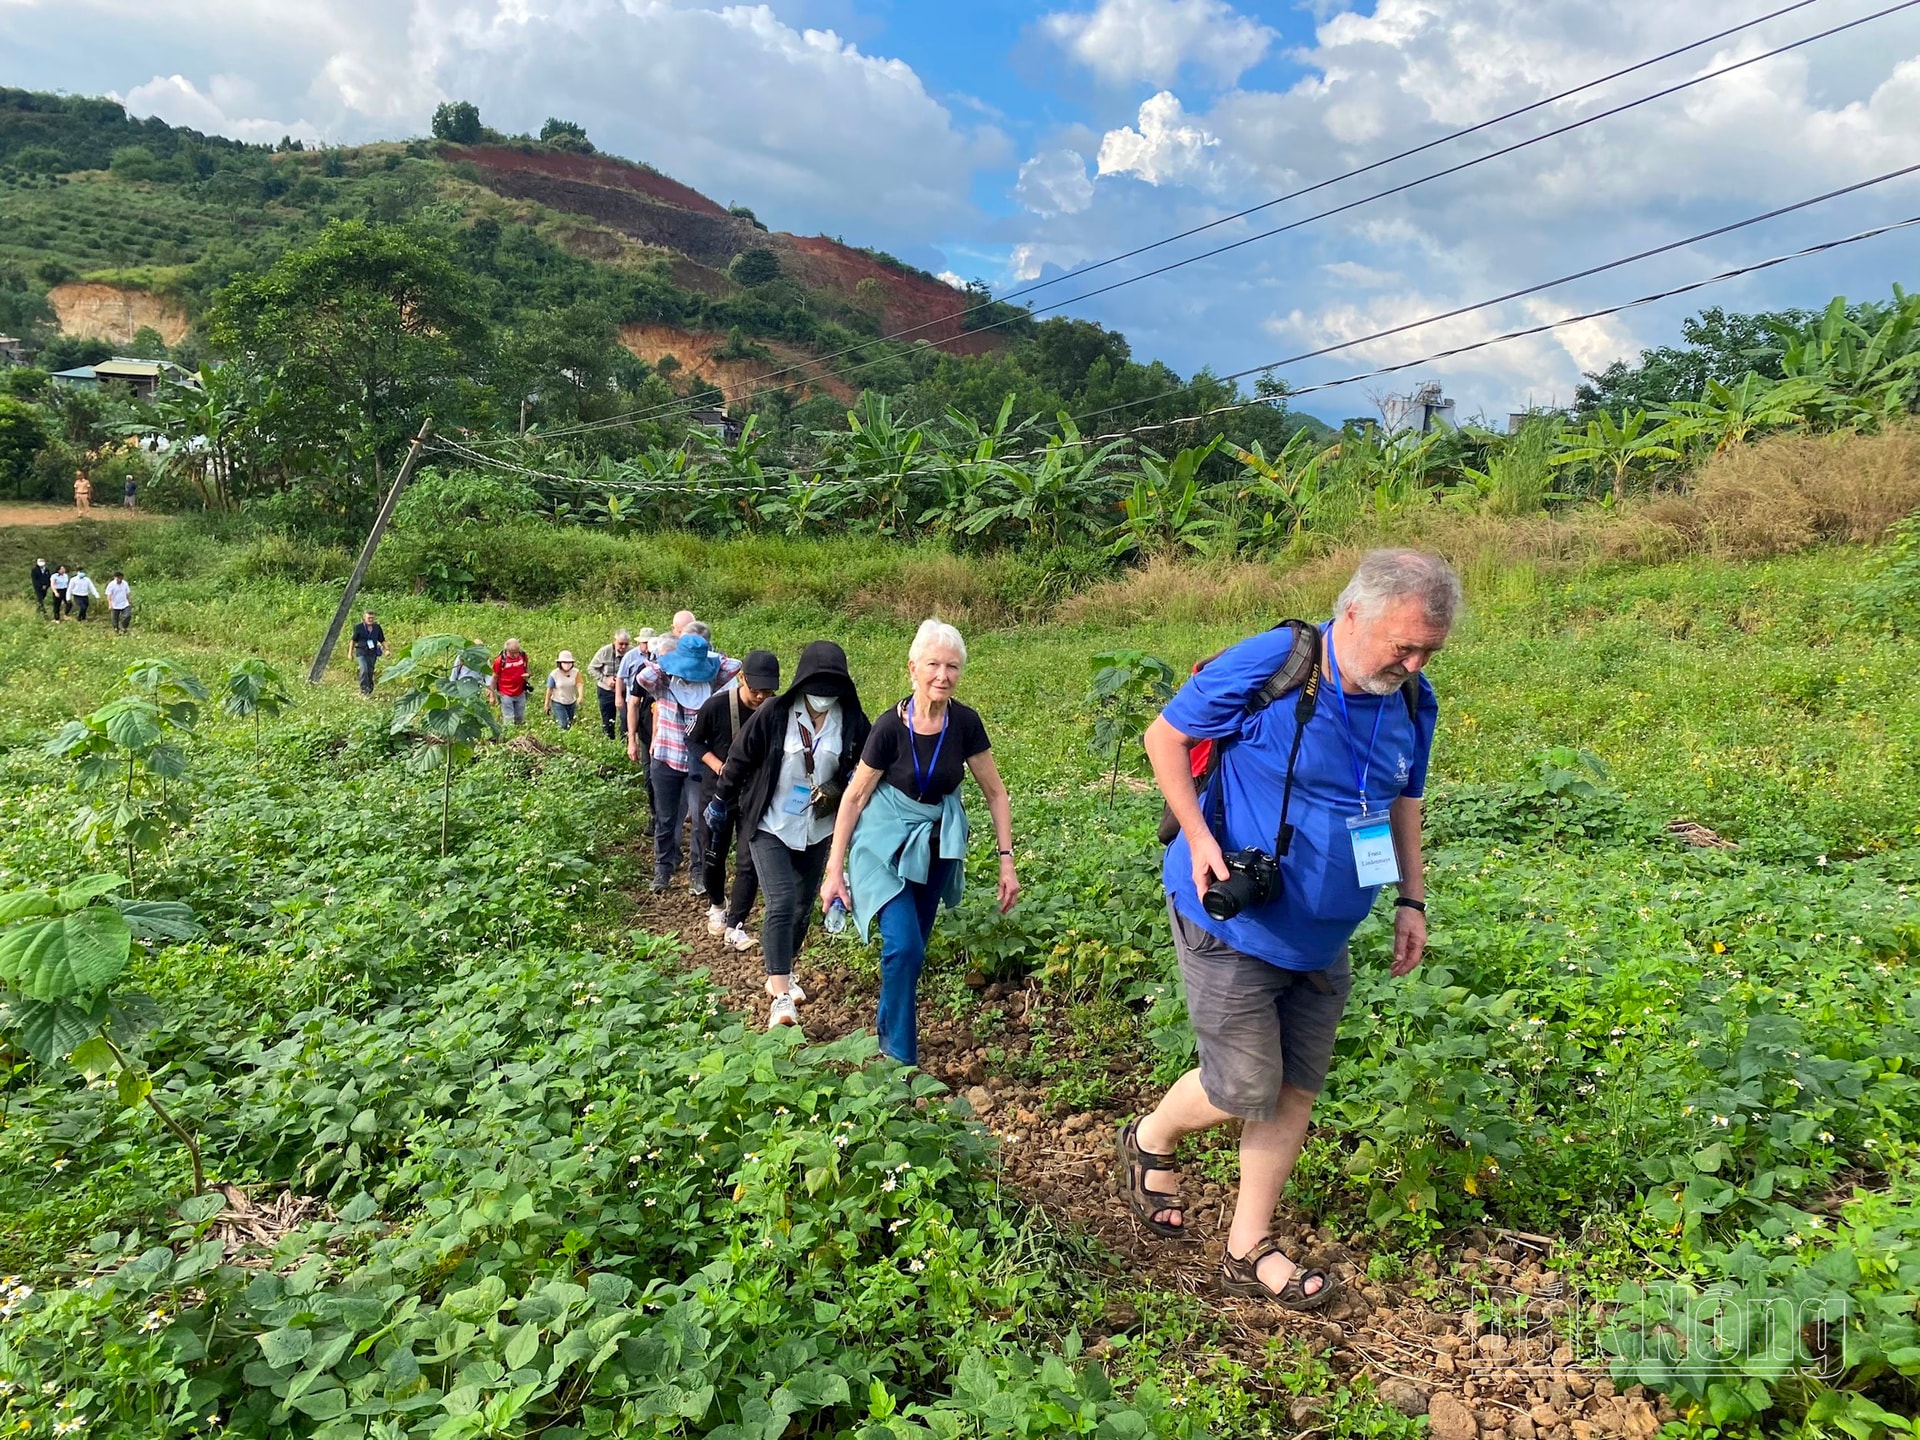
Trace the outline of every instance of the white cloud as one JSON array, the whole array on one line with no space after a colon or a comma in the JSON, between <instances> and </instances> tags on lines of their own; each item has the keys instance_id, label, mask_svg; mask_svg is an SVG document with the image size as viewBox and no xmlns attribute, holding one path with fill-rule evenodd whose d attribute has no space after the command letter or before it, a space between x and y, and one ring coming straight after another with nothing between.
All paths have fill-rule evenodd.
<instances>
[{"instance_id":1,"label":"white cloud","mask_svg":"<svg viewBox=\"0 0 1920 1440\"><path fill-rule=\"evenodd\" d=\"M1118 86L1141 81L1163 86L1172 84L1184 67L1192 66L1229 85L1264 56L1277 35L1271 29L1238 13L1223 0L1101 0L1090 13L1058 12L1044 16L1040 28L1101 79Z\"/></svg>"},{"instance_id":2,"label":"white cloud","mask_svg":"<svg viewBox=\"0 0 1920 1440\"><path fill-rule=\"evenodd\" d=\"M1189 123L1179 98L1164 90L1142 102L1137 115L1137 128L1123 127L1108 131L1101 142L1097 164L1100 176L1131 175L1150 184L1209 182L1218 168L1218 157L1208 154L1221 143L1200 124Z\"/></svg>"},{"instance_id":3,"label":"white cloud","mask_svg":"<svg viewBox=\"0 0 1920 1440\"><path fill-rule=\"evenodd\" d=\"M956 272L949 270L943 270L936 273L936 278L956 290L966 290L967 282Z\"/></svg>"},{"instance_id":4,"label":"white cloud","mask_svg":"<svg viewBox=\"0 0 1920 1440\"><path fill-rule=\"evenodd\" d=\"M1021 165L1014 194L1030 211L1043 216L1070 215L1086 209L1093 199L1095 184L1087 174L1085 159L1077 150L1057 149L1042 152Z\"/></svg>"},{"instance_id":5,"label":"white cloud","mask_svg":"<svg viewBox=\"0 0 1920 1440\"><path fill-rule=\"evenodd\" d=\"M98 23L132 51L169 60L187 34L199 50L249 51L256 67L276 70L275 83L252 92L176 62L126 92L130 107L248 139L306 138L365 139L424 133L434 105L448 98L472 99L490 125L506 131L535 130L552 113L583 123L601 148L648 162L725 202L749 202L783 228L837 232L883 243L924 239L969 216L974 171L1013 158L998 128L970 114L964 123L930 94L910 64L866 53L831 30L795 28L764 4L708 4L687 0L325 0L291 8L270 0L183 0L150 22L129 15L111 0L69 0L58 23L77 31ZM216 74L229 77L249 68L224 52ZM153 26L142 46L128 27Z\"/></svg>"},{"instance_id":6,"label":"white cloud","mask_svg":"<svg viewBox=\"0 0 1920 1440\"><path fill-rule=\"evenodd\" d=\"M1377 289L1404 282L1404 276L1395 271L1381 270L1350 260L1343 260L1322 265L1322 269L1336 279L1358 288Z\"/></svg>"}]
</instances>

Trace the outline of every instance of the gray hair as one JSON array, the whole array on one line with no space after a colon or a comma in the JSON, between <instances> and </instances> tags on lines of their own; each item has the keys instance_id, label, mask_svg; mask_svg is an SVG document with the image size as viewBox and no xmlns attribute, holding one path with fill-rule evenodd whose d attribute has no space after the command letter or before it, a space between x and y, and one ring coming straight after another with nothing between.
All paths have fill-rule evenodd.
<instances>
[{"instance_id":1,"label":"gray hair","mask_svg":"<svg viewBox=\"0 0 1920 1440\"><path fill-rule=\"evenodd\" d=\"M682 635L696 635L711 640L711 628L706 622L696 619L688 620Z\"/></svg>"},{"instance_id":2,"label":"gray hair","mask_svg":"<svg viewBox=\"0 0 1920 1440\"><path fill-rule=\"evenodd\" d=\"M920 625L911 644L908 657L910 664L917 664L929 654L938 650L949 650L956 654L964 666L967 655L965 643L959 631L952 625L931 617Z\"/></svg>"},{"instance_id":3,"label":"gray hair","mask_svg":"<svg viewBox=\"0 0 1920 1440\"><path fill-rule=\"evenodd\" d=\"M1409 549L1377 549L1366 554L1334 604L1336 616L1353 606L1363 618L1377 618L1391 602L1409 598L1419 600L1428 623L1450 628L1464 605L1461 583L1452 568L1440 557Z\"/></svg>"},{"instance_id":4,"label":"gray hair","mask_svg":"<svg viewBox=\"0 0 1920 1440\"><path fill-rule=\"evenodd\" d=\"M613 638L615 642L623 640L631 642L632 638L630 632L626 629L619 629L614 634Z\"/></svg>"}]
</instances>

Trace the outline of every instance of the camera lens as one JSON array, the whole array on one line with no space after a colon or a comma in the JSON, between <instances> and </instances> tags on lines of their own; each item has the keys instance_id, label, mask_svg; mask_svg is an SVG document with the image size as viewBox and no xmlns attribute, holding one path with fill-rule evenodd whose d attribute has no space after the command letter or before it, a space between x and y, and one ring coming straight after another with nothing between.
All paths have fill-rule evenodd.
<instances>
[{"instance_id":1,"label":"camera lens","mask_svg":"<svg viewBox=\"0 0 1920 1440\"><path fill-rule=\"evenodd\" d=\"M1249 892L1253 889L1252 879L1243 871L1235 870L1227 880L1217 882L1208 888L1201 897L1203 908L1210 917L1219 921L1229 920L1238 915L1252 897Z\"/></svg>"}]
</instances>

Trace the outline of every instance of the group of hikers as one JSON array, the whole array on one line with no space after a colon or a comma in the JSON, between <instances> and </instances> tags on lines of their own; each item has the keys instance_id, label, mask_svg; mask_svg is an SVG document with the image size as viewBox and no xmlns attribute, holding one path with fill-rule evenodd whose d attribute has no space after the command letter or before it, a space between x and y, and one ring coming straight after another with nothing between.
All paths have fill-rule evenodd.
<instances>
[{"instance_id":1,"label":"group of hikers","mask_svg":"<svg viewBox=\"0 0 1920 1440\"><path fill-rule=\"evenodd\" d=\"M1286 1255L1272 1235L1277 1204L1301 1151L1352 984L1347 943L1385 886L1395 890L1391 974L1403 978L1420 963L1427 939L1421 808L1439 705L1422 669L1443 645L1462 605L1460 582L1443 560L1412 550L1380 550L1366 555L1324 622L1290 621L1237 643L1198 667L1145 732L1144 746L1164 800L1162 886L1199 1061L1148 1112L1118 1127L1115 1164L1122 1196L1146 1232L1171 1241L1192 1239L1175 1153L1182 1138L1235 1119L1241 1122L1239 1188L1218 1280L1224 1292L1314 1311L1334 1298L1335 1278ZM652 813L653 889L666 892L684 866L716 939L763 956L769 1027L798 1024L804 994L793 965L818 909L830 931L853 919L863 939L877 928L882 954L876 1028L884 1055L916 1063L918 982L938 908L959 903L971 827L960 789L970 773L988 805L997 853L996 903L1004 913L1019 897L1010 803L980 714L955 698L968 658L960 632L937 619L921 624L906 654L907 695L871 714L835 640L807 643L789 675L771 650L724 654L705 624L683 610L666 633L619 630L586 664L605 732L642 768ZM480 679L513 723L523 722L529 660L510 639ZM566 650L547 679L548 708L566 728L587 684ZM386 640L369 611L354 636L365 689ZM758 941L746 927L756 896L764 903Z\"/></svg>"},{"instance_id":2,"label":"group of hikers","mask_svg":"<svg viewBox=\"0 0 1920 1440\"><path fill-rule=\"evenodd\" d=\"M50 567L45 558L36 558L30 570L30 581L38 612L59 623L69 616L80 622L87 622L94 600L104 598L108 606L113 630L122 633L129 631L131 624L131 588L123 572L115 571L104 587L99 586L81 566L70 571L64 564Z\"/></svg>"}]
</instances>

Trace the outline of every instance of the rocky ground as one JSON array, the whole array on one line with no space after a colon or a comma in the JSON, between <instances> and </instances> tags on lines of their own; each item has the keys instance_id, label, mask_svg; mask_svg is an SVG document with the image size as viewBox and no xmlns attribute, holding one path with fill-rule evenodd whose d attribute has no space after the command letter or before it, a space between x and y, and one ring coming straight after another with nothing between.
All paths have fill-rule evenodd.
<instances>
[{"instance_id":1,"label":"rocky ground","mask_svg":"<svg viewBox=\"0 0 1920 1440\"><path fill-rule=\"evenodd\" d=\"M1140 1229L1120 1196L1113 1174L1115 1131L1122 1118L1152 1105L1151 1083L1128 1056L1111 1059L1113 1100L1104 1109L1059 1111L1043 1088L989 1070L986 1044L964 1024L931 1015L923 1004L920 1066L966 1100L980 1120L1001 1137L1005 1180L1059 1223L1091 1235L1142 1282L1201 1298L1255 1360L1264 1355L1270 1337L1304 1342L1345 1376L1368 1375L1384 1400L1409 1415L1426 1415L1435 1440L1647 1440L1674 1412L1663 1396L1613 1385L1592 1353L1580 1355L1556 1336L1555 1321L1569 1310L1548 1237L1474 1231L1445 1256L1424 1256L1406 1285L1375 1284L1358 1256L1325 1230L1282 1220L1280 1237L1287 1252L1337 1276L1343 1291L1323 1313L1307 1316L1220 1296L1214 1288L1232 1196L1188 1173L1189 1220L1198 1242L1165 1242ZM682 938L691 964L706 968L744 1018L764 1024L766 1007L760 951L736 952L705 932L705 905L678 883L669 892L636 896L640 928ZM831 945L817 927L796 968L808 998L799 1008L807 1036L824 1042L872 1025L874 984L831 961ZM992 985L981 990L983 1008L997 1003L1005 1024L992 1043L1012 1054L1042 1025L1048 997L1038 988ZM1488 1333L1469 1298L1503 1301L1500 1333ZM1310 1431L1317 1402L1305 1396L1288 1402L1291 1420ZM1140 1322L1130 1307L1116 1303L1105 1318L1116 1334ZM1068 1026L1045 1026L1056 1049Z\"/></svg>"}]
</instances>

